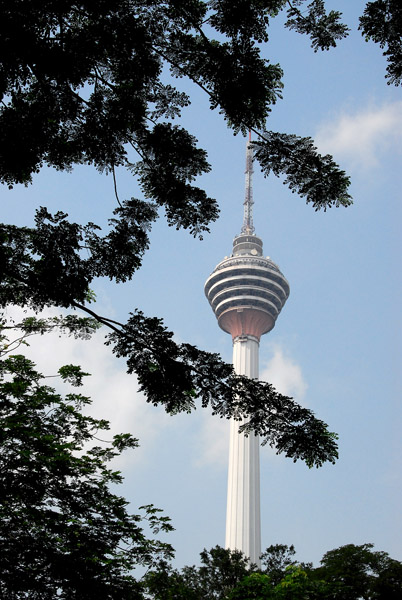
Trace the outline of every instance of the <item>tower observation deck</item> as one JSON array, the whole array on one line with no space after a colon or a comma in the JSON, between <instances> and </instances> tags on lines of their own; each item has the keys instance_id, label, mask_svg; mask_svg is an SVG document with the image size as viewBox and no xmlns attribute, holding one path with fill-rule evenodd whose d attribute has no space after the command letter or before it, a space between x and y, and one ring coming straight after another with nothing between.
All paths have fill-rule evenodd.
<instances>
[{"instance_id":1,"label":"tower observation deck","mask_svg":"<svg viewBox=\"0 0 402 600\"><path fill-rule=\"evenodd\" d=\"M249 140L246 151L246 189L244 205L244 217L240 235L234 237L232 254L217 265L205 284L205 293L220 326L224 331L231 334L233 342L233 363L236 373L258 380L259 344L261 335L271 331L289 295L289 284L275 263L269 257L264 257L262 240L254 234L252 210L253 206L252 185L253 161L252 145ZM247 437L238 433L240 422L231 419L230 438L226 530L226 540L225 544L227 548L241 550L254 563L258 565L261 552L260 513L259 437L251 435Z\"/></svg>"},{"instance_id":2,"label":"tower observation deck","mask_svg":"<svg viewBox=\"0 0 402 600\"><path fill-rule=\"evenodd\" d=\"M205 293L222 329L232 335L233 340L242 335L252 335L259 340L262 334L266 333L273 329L276 320L289 295L289 284L275 263L268 258L263 257L263 248L261 239L253 234L241 234L234 239L232 255L219 263L205 284Z\"/></svg>"}]
</instances>

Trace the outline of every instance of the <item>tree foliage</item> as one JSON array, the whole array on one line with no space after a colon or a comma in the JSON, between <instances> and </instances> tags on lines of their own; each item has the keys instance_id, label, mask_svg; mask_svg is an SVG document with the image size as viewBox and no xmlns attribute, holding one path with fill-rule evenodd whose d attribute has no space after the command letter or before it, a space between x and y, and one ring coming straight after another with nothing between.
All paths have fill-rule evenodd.
<instances>
[{"instance_id":1,"label":"tree foliage","mask_svg":"<svg viewBox=\"0 0 402 600\"><path fill-rule=\"evenodd\" d=\"M295 566L296 562L294 557L296 553L295 549L293 545L289 546L282 544L276 544L268 547L261 555L261 563L263 572L269 575L271 582L275 584L279 583L285 575L286 568L290 566Z\"/></svg>"},{"instance_id":2,"label":"tree foliage","mask_svg":"<svg viewBox=\"0 0 402 600\"><path fill-rule=\"evenodd\" d=\"M254 143L256 159L260 162L262 172L267 176L272 172L277 176L285 175L284 184L288 185L293 194L297 192L301 197L305 197L307 203L311 203L315 210L326 209L333 206L347 206L352 203L351 198L347 191L350 180L344 172L340 170L330 155L323 156L319 155L312 139L299 137L295 135L281 134L270 131L264 131L261 135L259 140Z\"/></svg>"},{"instance_id":3,"label":"tree foliage","mask_svg":"<svg viewBox=\"0 0 402 600\"><path fill-rule=\"evenodd\" d=\"M402 7L399 0L376 0L368 2L361 18L359 28L367 41L371 40L379 44L382 49L385 49L383 53L386 58L388 63L386 76L389 84L402 85Z\"/></svg>"},{"instance_id":4,"label":"tree foliage","mask_svg":"<svg viewBox=\"0 0 402 600\"><path fill-rule=\"evenodd\" d=\"M2 491L0 506L0 594L2 598L16 599L93 598L141 598L140 588L131 571L136 564L154 568L161 558L171 558L172 547L147 536L143 528L155 533L171 530L168 519L152 506L143 507L142 514L128 514L126 500L110 491L110 486L123 482L120 473L110 468L107 464L125 449L137 447L137 440L128 434L115 435L110 443L99 444L101 433L108 429L108 422L83 415L82 410L91 401L79 393L68 393L65 398L43 383L43 376L37 372L33 363L18 354L0 362L0 483ZM79 386L84 375L79 368L71 365L60 368L59 373L62 380Z\"/></svg>"},{"instance_id":5,"label":"tree foliage","mask_svg":"<svg viewBox=\"0 0 402 600\"><path fill-rule=\"evenodd\" d=\"M201 566L185 566L181 571L172 568L171 564L165 561L161 562L157 569L151 571L144 577L143 584L147 597L157 600L186 600L225 600L234 588L248 575L251 568L247 559L240 551L233 551L217 546L208 551L204 549L200 555Z\"/></svg>"},{"instance_id":6,"label":"tree foliage","mask_svg":"<svg viewBox=\"0 0 402 600\"><path fill-rule=\"evenodd\" d=\"M294 29L299 33L311 35L311 45L316 53L319 49L328 50L332 47L336 46L337 41L347 36L349 28L340 21L342 14L338 11L334 11L326 12L324 0L313 0L308 7L308 11L301 11L299 7L304 4L303 0L294 0L288 3L290 7L288 11L288 19L286 24L290 29Z\"/></svg>"},{"instance_id":7,"label":"tree foliage","mask_svg":"<svg viewBox=\"0 0 402 600\"><path fill-rule=\"evenodd\" d=\"M212 108L218 108L234 131L264 128L267 116L281 95L282 68L261 57L259 43L268 41L268 24L288 4L282 0L262 2L239 0L184 1L104 0L100 3L51 0L45 3L34 0L17 0L11 5L3 3L0 31L2 61L0 75L0 93L3 103L0 113L0 180L10 185L28 182L44 163L65 170L79 163L92 164L101 170L111 171L120 165L127 165L137 176L146 198L165 207L169 223L189 228L198 236L217 215L216 203L191 183L194 177L209 170L204 151L196 148L196 140L184 129L171 123L190 102L189 97L167 81L163 70L166 65L174 78L187 76L208 94ZM322 0L314 0L303 13L299 8L303 2L297 0L288 6L288 27L311 36L314 49L327 49L347 34L347 27L340 22L340 13L332 11L327 14ZM140 159L133 163L127 153L130 147ZM191 225L185 219L191 207Z\"/></svg>"},{"instance_id":8,"label":"tree foliage","mask_svg":"<svg viewBox=\"0 0 402 600\"><path fill-rule=\"evenodd\" d=\"M70 222L64 212L51 213L44 207L37 210L34 227L0 226L0 308L13 304L38 310L50 305L82 310L113 331L108 340L116 354L126 359L129 373L135 372L149 403L162 404L169 413L193 410L196 399L222 417L248 418L244 431L255 432L284 455L318 466L337 457L336 436L328 432L327 425L267 384L259 384L239 377L217 357L187 344L178 345L160 321L135 312L126 323L116 323L87 307L90 284L96 277L107 277L118 283L130 279L141 265L143 255L149 245L148 231L157 217L159 206L164 206L168 223L200 237L218 213L216 202L193 184L194 178L210 169L204 151L197 148L194 136L173 122L190 99L165 80L166 66L174 77L187 76L208 93L212 108L218 107L234 131L263 127L269 111L281 94L281 68L261 58L259 43L268 41L268 23L287 5L284 1L258 2L208 2L103 0L100 5L90 2L16 2L13 6L2 5L3 51L0 81L3 104L0 110L0 179L9 185L28 181L43 163L65 170L79 163L89 163L114 174L117 166L126 165L139 180L145 199L119 200L106 232L92 222L85 225ZM348 179L329 157L319 157L310 139L265 132L256 152L265 174L285 175L285 181L317 209L351 202L347 192ZM325 29L332 40L342 37L339 13L326 15L316 1L309 8L312 18L300 14L297 2L288 7L288 27L311 34L316 41ZM129 149L138 156L133 162ZM23 37L27 44L16 44Z\"/></svg>"},{"instance_id":9,"label":"tree foliage","mask_svg":"<svg viewBox=\"0 0 402 600\"><path fill-rule=\"evenodd\" d=\"M262 438L262 443L267 444L294 460L303 459L309 467L320 466L326 461L334 462L337 456L336 434L328 432L327 425L315 417L311 411L300 406L288 397L277 393L270 384L249 379L235 374L232 366L223 362L218 355L205 352L189 344L173 342L173 334L167 330L159 319L146 318L140 311L132 315L127 323L118 327L113 323L114 332L109 336L109 343L114 345L113 351L119 356L126 357L129 373L136 372L141 390L146 393L147 401L155 405L162 404L169 413L189 411L195 408L195 399L200 400L203 407L211 406L213 413L225 418L246 419L246 423L239 426L239 430L251 435L257 432Z\"/></svg>"},{"instance_id":10,"label":"tree foliage","mask_svg":"<svg viewBox=\"0 0 402 600\"><path fill-rule=\"evenodd\" d=\"M362 598L369 600L395 600L401 597L402 591L402 563L391 558L386 552L373 550L373 544L367 543L360 545L349 544L325 553L321 561L321 566L315 572L316 576L326 580L331 586L334 600L358 600Z\"/></svg>"},{"instance_id":11,"label":"tree foliage","mask_svg":"<svg viewBox=\"0 0 402 600\"><path fill-rule=\"evenodd\" d=\"M148 233L162 206L169 226L186 229L200 239L218 215L218 205L194 181L211 167L193 135L177 123L191 98L179 88L179 79L184 76L200 87L236 134L253 128L258 137L256 156L264 173L283 176L286 184L318 209L350 204L349 180L329 156L320 156L311 138L267 131L267 118L282 92L282 68L262 57L260 45L269 42L269 25L280 12L287 11L286 28L310 36L313 50L327 50L348 34L338 11L326 11L323 0L206 0L62 0L16 0L0 4L0 182L6 185L28 184L44 164L65 171L79 164L91 165L116 179L116 167L125 166L139 181L143 197L119 200L104 232L93 221L86 224L70 222L67 214L38 208L34 227L0 226L0 308L14 304L36 310L51 306L84 311L87 316L66 315L49 319L30 317L13 324L2 322L1 349L6 353L25 343L28 336L54 329L80 337L89 337L100 324L111 330L108 341L116 355L126 358L128 371L136 374L148 401L172 413L193 410L197 401L224 418L248 419L240 428L248 434L259 433L263 440L287 456L317 466L337 458L336 436L314 414L267 385L238 376L216 356L186 344L177 344L160 320L135 312L122 324L91 310L91 282L99 276L123 283L135 274L149 245ZM127 573L134 563L152 564L155 554L170 551L146 539L139 526L139 517L126 514L124 500L108 492L107 485L120 480L104 463L124 447L136 444L130 437L118 437L108 449L83 450L83 446L104 423L80 415L87 398L71 393L65 400L42 383L32 364L22 358L6 358L2 364L2 386L4 483L6 488L2 541L4 593L35 582L29 597L85 597L83 581L93 580L92 597L138 596L139 592ZM401 14L398 1L369 2L361 21L362 33L385 48L390 83L401 83ZM225 564L229 556L219 551L205 556L204 588L216 561ZM59 375L77 384L84 374L69 365ZM183 594L191 574L177 576L177 594ZM168 526L148 507L151 527ZM9 343L5 335L10 327L20 333ZM246 567L238 556L239 573ZM390 579L398 566L391 564ZM173 581L169 571L164 581Z\"/></svg>"},{"instance_id":12,"label":"tree foliage","mask_svg":"<svg viewBox=\"0 0 402 600\"><path fill-rule=\"evenodd\" d=\"M391 558L386 552L374 551L372 543L358 546L352 544L327 552L321 561L321 567L316 568L310 563L297 564L294 558L294 547L278 544L268 547L262 556L263 569L257 570L255 565L250 565L241 553L217 547L201 553L201 566L185 567L179 571L171 568L164 560L156 570L151 570L144 579L143 583L146 595L150 600L225 600L358 600L362 598L366 600L395 600L401 597L402 589L402 563Z\"/></svg>"}]
</instances>

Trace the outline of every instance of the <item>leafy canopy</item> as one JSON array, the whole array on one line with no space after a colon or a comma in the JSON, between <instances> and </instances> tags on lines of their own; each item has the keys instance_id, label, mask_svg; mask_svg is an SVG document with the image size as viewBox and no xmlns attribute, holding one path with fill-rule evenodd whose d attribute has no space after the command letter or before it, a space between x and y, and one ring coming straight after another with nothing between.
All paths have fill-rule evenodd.
<instances>
[{"instance_id":1,"label":"leafy canopy","mask_svg":"<svg viewBox=\"0 0 402 600\"><path fill-rule=\"evenodd\" d=\"M268 43L268 28L273 17L287 9L287 28L310 35L314 50L326 50L347 34L347 27L341 23L339 11L326 12L324 2L315 0L306 7L302 1L200 1L104 0L96 2L18 0L1 4L0 52L0 179L4 184L28 183L44 163L62 170L84 162L114 175L116 166L126 165L138 179L145 198L119 201L104 233L95 223L73 224L64 213L38 209L34 227L0 226L0 308L15 304L37 310L50 305L86 311L86 323L71 315L56 323L31 320L12 325L20 331L19 344L36 331L42 333L55 326L75 331L75 335L92 335L95 322L109 328L113 351L127 360L128 372L135 372L149 402L163 405L169 413L194 410L196 399L222 417L249 420L242 428L247 433L258 432L264 441L294 459L318 466L337 457L336 435L329 433L325 424L290 399L277 393L271 386L236 376L218 357L186 344L177 344L161 322L135 311L125 323L116 322L89 309L91 281L102 276L121 283L133 277L149 244L148 232L162 205L170 225L186 228L195 236L201 236L218 214L217 203L194 184L195 178L209 170L206 155L189 132L174 122L191 99L173 86L174 78L187 77L201 87L235 132L253 128L262 131L255 150L263 171L283 175L290 188L306 198L316 209L349 204L348 179L329 156L319 156L310 138L266 131L266 118L282 92L281 69L260 56L260 43ZM391 68L398 69L398 55L393 44L399 29L399 10L392 3L369 3L361 25L368 35L393 46L388 58Z\"/></svg>"},{"instance_id":2,"label":"leafy canopy","mask_svg":"<svg viewBox=\"0 0 402 600\"><path fill-rule=\"evenodd\" d=\"M175 78L187 77L204 90L213 109L217 108L235 132L265 129L266 118L281 95L282 68L261 57L260 44L268 41L268 28L272 19L287 7L287 27L311 36L314 51L328 49L347 34L348 28L340 22L341 13L331 10L327 15L323 0L315 0L302 10L303 1L217 0L174 0L159 2L144 0L60 1L17 0L11 4L3 4L0 28L1 51L0 96L4 102L0 110L0 181L12 186L16 183L28 183L44 163L63 170L77 164L94 164L99 170L110 172L120 165L130 168L138 178L145 198L165 208L169 224L187 228L198 236L217 215L216 203L192 183L195 177L209 170L205 151L196 148L196 139L183 128L172 123L190 102L190 98L173 85ZM308 186L297 183L299 193L311 201L307 191L320 181L321 187L314 204L317 209L334 203L349 204L348 178L332 164L323 177L309 169ZM260 157L270 145L261 144ZM292 180L300 179L293 170ZM321 157L316 153L316 162L320 164ZM329 177L331 181L328 191L326 182Z\"/></svg>"},{"instance_id":3,"label":"leafy canopy","mask_svg":"<svg viewBox=\"0 0 402 600\"><path fill-rule=\"evenodd\" d=\"M183 600L187 598L191 600L361 600L396 600L401 597L402 587L402 563L389 557L386 552L374 551L372 544L364 544L360 546L349 544L326 553L321 561L321 567L316 568L310 563L297 563L294 559L294 547L280 544L268 547L262 556L262 570L257 570L255 565L251 565L240 552L216 547L201 553L201 566L185 567L181 570L173 569L167 561L162 561L155 570L151 570L143 580L145 595L151 600Z\"/></svg>"},{"instance_id":4,"label":"leafy canopy","mask_svg":"<svg viewBox=\"0 0 402 600\"><path fill-rule=\"evenodd\" d=\"M0 24L1 69L0 74L0 181L8 185L28 183L43 164L67 170L76 164L90 164L115 176L116 167L124 165L138 178L144 198L119 201L104 233L95 223L73 224L63 212L52 214L44 207L37 209L34 227L0 226L0 308L13 304L38 310L50 305L83 310L98 323L112 330L108 340L116 354L126 359L129 373L135 372L149 403L162 404L169 413L194 410L197 399L223 418L248 419L242 430L259 433L263 440L287 456L318 466L337 457L336 435L328 432L326 424L288 398L277 393L269 384L259 384L238 376L217 357L187 344L177 344L161 322L134 311L126 323L115 322L88 307L91 282L99 276L123 283L134 275L149 244L149 230L163 205L169 224L200 237L218 214L217 204L193 180L209 170L205 152L197 147L195 138L175 121L191 99L172 84L184 75L206 91L212 108L217 108L235 132L251 129L263 130L255 152L264 172L285 176L285 181L317 209L349 203L348 179L329 157L320 157L310 139L265 131L266 118L281 94L281 68L262 58L259 44L268 42L268 25L282 9L288 11L287 27L310 35L314 49L326 49L348 33L337 12L326 13L322 2L314 2L301 12L301 2L267 1L198 1L104 0L97 2L17 0L11 5L3 3ZM23 340L35 330L27 331L23 323L19 339ZM43 325L40 333L58 324Z\"/></svg>"},{"instance_id":5,"label":"leafy canopy","mask_svg":"<svg viewBox=\"0 0 402 600\"><path fill-rule=\"evenodd\" d=\"M52 305L85 312L87 316L66 315L49 319L28 317L15 324L2 320L1 349L6 354L25 343L28 336L54 329L87 339L101 324L110 330L108 341L116 354L126 359L129 373L135 372L149 403L162 404L169 413L194 410L196 399L222 417L249 420L241 428L248 434L259 433L264 441L294 459L318 466L337 457L336 437L313 413L266 385L237 376L219 357L186 344L177 344L160 320L135 311L124 324L92 311L91 281L102 276L121 283L133 277L149 244L148 232L163 206L168 224L200 238L218 215L218 204L196 185L196 179L210 169L205 151L197 147L195 136L177 123L191 98L178 89L180 77L187 77L208 95L212 109L217 109L234 132L256 131L256 156L264 173L283 176L286 184L318 209L350 204L349 179L330 156L320 156L310 138L267 130L267 118L282 92L282 67L262 58L260 45L269 43L269 24L282 10L287 12L286 28L310 36L313 51L330 49L349 32L338 11L326 11L323 0L176 0L45 0L17 0L0 4L0 182L6 185L28 184L44 164L65 171L78 164L92 165L116 178L116 167L127 167L139 181L143 198L119 199L104 233L95 223L71 223L65 213L38 208L34 227L0 226L0 309L13 304L36 310ZM171 549L146 537L140 526L141 516L127 514L125 500L110 492L108 485L120 482L120 475L107 467L107 461L124 448L136 446L132 436L116 436L110 446L85 449L105 423L83 415L80 411L89 400L80 394L69 394L65 399L43 383L33 364L20 356L6 358L0 365L1 481L4 490L0 541L3 565L0 593L8 597L53 598L86 598L87 581L91 580L91 597L140 598L142 593L129 572L135 563L153 567L161 555L165 570L151 571L147 585L159 580L166 588L155 588L155 598L191 598L223 597L244 577L250 577L244 558L221 550L204 554L198 585L187 585L199 576L195 567L172 575L167 562ZM369 2L359 24L363 35L385 49L389 83L400 84L402 69L400 3L396 0ZM282 571L284 566L292 566L292 554L277 548L266 560L271 566L271 590L297 589L307 597L305 570ZM376 578L376 597L397 589L399 562L387 563L387 576ZM151 507L144 507L151 529L169 529L169 524ZM60 377L79 385L85 374L70 364L61 369ZM269 574L245 582L249 590L266 592ZM18 331L18 337L9 343L10 330Z\"/></svg>"},{"instance_id":6,"label":"leafy canopy","mask_svg":"<svg viewBox=\"0 0 402 600\"><path fill-rule=\"evenodd\" d=\"M387 69L387 74L388 84L402 85L402 6L399 0L377 0L368 2L361 18L359 28L367 41L371 40L379 44L381 48L386 50L382 53L387 59L388 64Z\"/></svg>"},{"instance_id":7,"label":"leafy canopy","mask_svg":"<svg viewBox=\"0 0 402 600\"><path fill-rule=\"evenodd\" d=\"M142 507L142 514L130 514L127 510L127 500L111 491L110 487L123 482L120 473L110 468L107 464L125 449L137 447L137 440L128 434L115 435L110 442L98 444L110 425L107 421L95 419L80 412L90 403L90 399L77 393L68 393L64 398L43 382L43 376L37 372L34 363L17 354L0 361L0 482L2 493L0 508L0 552L2 557L0 575L0 596L10 598L140 598L139 587L131 572L136 564L154 568L162 558L166 560L172 556L172 547L146 536L143 526L152 534L172 529L168 519L152 506ZM60 379L81 386L83 374L78 367L70 365L59 369Z\"/></svg>"}]
</instances>

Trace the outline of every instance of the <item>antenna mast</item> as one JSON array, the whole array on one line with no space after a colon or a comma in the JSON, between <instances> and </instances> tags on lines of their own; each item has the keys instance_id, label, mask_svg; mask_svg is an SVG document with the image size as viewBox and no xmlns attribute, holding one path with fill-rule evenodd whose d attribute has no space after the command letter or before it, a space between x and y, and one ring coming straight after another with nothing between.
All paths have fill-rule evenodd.
<instances>
[{"instance_id":1,"label":"antenna mast","mask_svg":"<svg viewBox=\"0 0 402 600\"><path fill-rule=\"evenodd\" d=\"M244 213L243 224L241 230L241 234L254 234L255 229L253 225L252 207L254 203L253 198L252 178L253 170L253 151L251 141L251 130L249 133L249 139L246 148L246 159L245 182L245 190Z\"/></svg>"}]
</instances>

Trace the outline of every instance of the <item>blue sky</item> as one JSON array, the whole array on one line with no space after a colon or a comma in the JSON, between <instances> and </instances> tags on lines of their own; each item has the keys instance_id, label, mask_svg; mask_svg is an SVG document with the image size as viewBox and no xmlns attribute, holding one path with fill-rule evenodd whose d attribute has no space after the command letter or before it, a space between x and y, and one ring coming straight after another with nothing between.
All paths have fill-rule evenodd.
<instances>
[{"instance_id":1,"label":"blue sky","mask_svg":"<svg viewBox=\"0 0 402 600\"><path fill-rule=\"evenodd\" d=\"M265 55L284 68L284 98L274 108L267 128L315 138L322 153L331 153L352 178L353 206L317 213L273 176L265 179L255 166L254 187L256 233L264 240L264 252L278 264L290 284L291 295L272 332L262 338L260 350L260 375L316 412L339 436L340 460L315 471L261 448L262 544L294 543L300 560L318 562L324 552L347 543L373 542L377 548L402 561L401 482L402 445L401 440L401 246L399 233L401 218L402 99L400 89L385 84L385 61L378 46L366 42L355 28L365 2L341 0L327 4L342 11L352 31L349 38L329 52L313 54L308 39L283 29L279 18L273 25ZM84 390L93 397L95 414L110 418L114 431L130 431L140 439L141 448L119 459L126 479L121 491L136 507L153 502L172 518L176 531L167 538L177 549L177 565L196 563L201 549L224 543L228 426L200 409L192 415L169 416L147 405L137 390L136 377L125 375L124 366L102 344L102 332L88 343L47 336L33 341L29 351L45 374L53 374L60 364L76 362L92 374ZM210 111L204 94L180 79L177 84L192 93L193 103L182 120L207 151L213 170L199 182L221 205L221 217L202 242L169 228L162 216L152 229L151 244L142 268L130 284L116 286L103 279L95 283L98 311L121 321L137 306L148 315L162 317L178 339L218 353L231 362L231 337L220 330L203 293L203 284L217 263L230 253L233 238L241 229L244 188L245 139L233 136L218 113ZM65 210L74 219L104 224L115 205L112 180L87 167L78 167L70 174L44 168L29 188L1 189L5 221L29 224L38 205ZM123 198L140 195L134 179L122 170L118 174L119 195Z\"/></svg>"}]
</instances>

